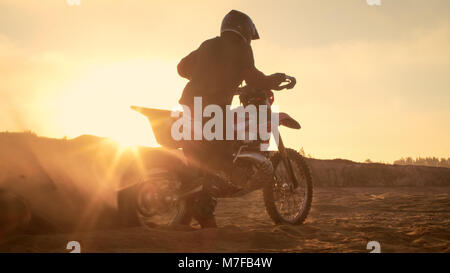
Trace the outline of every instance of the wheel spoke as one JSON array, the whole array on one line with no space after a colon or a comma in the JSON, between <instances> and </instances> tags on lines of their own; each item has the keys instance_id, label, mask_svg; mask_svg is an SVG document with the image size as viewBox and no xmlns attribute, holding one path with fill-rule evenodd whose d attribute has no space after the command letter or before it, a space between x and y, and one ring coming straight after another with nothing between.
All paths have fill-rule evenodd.
<instances>
[{"instance_id":1,"label":"wheel spoke","mask_svg":"<svg viewBox=\"0 0 450 273\"><path fill-rule=\"evenodd\" d=\"M275 202L279 204L276 207L281 215L289 221L294 221L295 219L301 212L305 198L304 197L304 174L294 161L291 161L292 167L295 177L298 182L297 188L293 189L292 186L292 181L290 181L287 169L282 162L276 167L275 174L277 183L276 194Z\"/></svg>"},{"instance_id":2,"label":"wheel spoke","mask_svg":"<svg viewBox=\"0 0 450 273\"><path fill-rule=\"evenodd\" d=\"M149 224L166 225L170 225L177 214L178 210L178 204L166 198L171 196L171 192L166 190L174 187L169 187L175 182L168 180L162 180L160 181L154 181L145 183L141 186L137 197L138 205L137 215L140 222L147 226Z\"/></svg>"}]
</instances>

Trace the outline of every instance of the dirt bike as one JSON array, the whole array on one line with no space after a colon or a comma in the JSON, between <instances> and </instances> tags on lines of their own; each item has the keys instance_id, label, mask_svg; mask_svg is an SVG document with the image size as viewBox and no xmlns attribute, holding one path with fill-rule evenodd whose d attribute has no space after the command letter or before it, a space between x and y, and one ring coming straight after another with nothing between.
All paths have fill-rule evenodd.
<instances>
[{"instance_id":1,"label":"dirt bike","mask_svg":"<svg viewBox=\"0 0 450 273\"><path fill-rule=\"evenodd\" d=\"M234 185L238 190L221 197L234 197L244 195L256 190L262 189L265 207L270 218L277 224L289 224L298 225L304 222L310 210L313 194L313 186L311 172L303 156L294 150L285 147L279 134L277 143L278 151L261 151L260 146L263 141L260 137L254 140L246 139L233 141L233 169L228 182ZM168 149L152 156L158 158L157 162L146 167L144 174L139 176L132 176L130 185L119 192L118 199L119 210L125 222L139 223L146 226L161 225L176 225L181 223L187 212L187 198L202 190L202 184L192 189L183 187L183 174L190 166L179 156L173 156L175 151L183 148L183 141L175 141L170 135L172 123L176 120L170 115L172 111L131 106L132 109L146 116L150 122L156 139L159 144ZM287 76L285 81L272 90L256 90L247 86L239 87L236 93L239 97L242 107L266 105L269 112L274 101L274 91L293 88L296 83L295 78ZM295 129L301 129L300 124L286 113L279 113L279 125ZM248 119L246 119L247 125L244 130L248 130Z\"/></svg>"}]
</instances>

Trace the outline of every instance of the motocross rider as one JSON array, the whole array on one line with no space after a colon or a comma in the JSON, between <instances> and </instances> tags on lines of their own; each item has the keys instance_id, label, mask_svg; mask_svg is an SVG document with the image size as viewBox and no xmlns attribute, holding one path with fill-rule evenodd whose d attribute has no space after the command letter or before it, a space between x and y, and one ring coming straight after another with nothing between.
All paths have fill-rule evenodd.
<instances>
[{"instance_id":1,"label":"motocross rider","mask_svg":"<svg viewBox=\"0 0 450 273\"><path fill-rule=\"evenodd\" d=\"M223 19L221 26L220 36L204 41L200 47L181 60L177 67L179 75L189 80L183 91L179 103L190 108L193 114L194 97L202 97L202 107L212 104L218 105L224 110L226 105L230 105L236 89L244 80L248 86L258 89L273 89L286 79L286 75L282 73L277 73L267 76L255 67L253 54L251 46L251 40L260 39L257 29L249 16L237 10L231 10ZM230 173L232 166L232 156L229 148L230 142L225 140L199 141L190 141L189 145L183 148L184 153L193 166L201 166L194 175L196 183L202 183L204 187L203 191L190 200L189 208L190 212L184 224L190 223L191 217L195 218L203 228L212 227L217 227L214 214L215 207L217 203L216 199L225 182L213 172L204 170L216 170L226 174Z\"/></svg>"}]
</instances>

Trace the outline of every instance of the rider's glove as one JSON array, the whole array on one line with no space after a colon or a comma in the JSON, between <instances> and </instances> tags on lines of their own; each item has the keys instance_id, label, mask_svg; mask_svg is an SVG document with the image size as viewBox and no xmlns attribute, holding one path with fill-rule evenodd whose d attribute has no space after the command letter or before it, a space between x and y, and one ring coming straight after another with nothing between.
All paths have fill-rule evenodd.
<instances>
[{"instance_id":1,"label":"rider's glove","mask_svg":"<svg viewBox=\"0 0 450 273\"><path fill-rule=\"evenodd\" d=\"M274 85L274 86L278 86L283 82L286 80L286 74L282 73L276 73L269 76L273 79Z\"/></svg>"}]
</instances>

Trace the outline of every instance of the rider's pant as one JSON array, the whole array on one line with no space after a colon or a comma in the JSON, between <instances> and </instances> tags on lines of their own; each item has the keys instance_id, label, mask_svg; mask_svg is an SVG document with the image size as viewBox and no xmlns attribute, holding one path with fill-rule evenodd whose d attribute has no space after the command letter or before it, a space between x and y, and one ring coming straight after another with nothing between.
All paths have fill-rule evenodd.
<instances>
[{"instance_id":1,"label":"rider's pant","mask_svg":"<svg viewBox=\"0 0 450 273\"><path fill-rule=\"evenodd\" d=\"M196 181L202 183L204 189L191 200L192 215L200 222L203 220L214 217L214 213L217 202L216 199L220 194L226 182L219 178L216 174L217 171L222 171L227 172L231 170L232 163L231 148L231 142L225 141L193 141L183 148L184 153L194 174L190 176L196 179Z\"/></svg>"}]
</instances>

